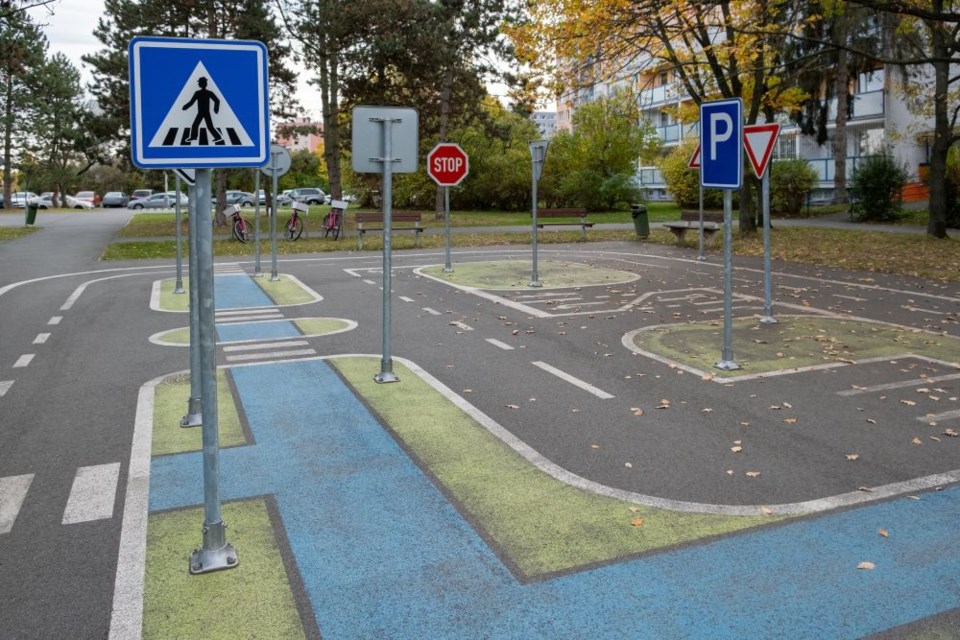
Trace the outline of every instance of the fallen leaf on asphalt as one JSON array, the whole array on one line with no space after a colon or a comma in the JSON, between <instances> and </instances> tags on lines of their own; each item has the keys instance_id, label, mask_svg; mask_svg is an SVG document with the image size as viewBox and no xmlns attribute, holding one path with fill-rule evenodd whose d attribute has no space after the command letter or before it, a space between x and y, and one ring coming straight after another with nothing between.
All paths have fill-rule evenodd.
<instances>
[{"instance_id":1,"label":"fallen leaf on asphalt","mask_svg":"<svg viewBox=\"0 0 960 640\"><path fill-rule=\"evenodd\" d=\"M877 424L877 422L875 419L869 418L865 421L871 424Z\"/></svg>"},{"instance_id":2,"label":"fallen leaf on asphalt","mask_svg":"<svg viewBox=\"0 0 960 640\"><path fill-rule=\"evenodd\" d=\"M865 561L857 564L857 569L866 570L871 570L875 569L875 564L871 562Z\"/></svg>"},{"instance_id":3,"label":"fallen leaf on asphalt","mask_svg":"<svg viewBox=\"0 0 960 640\"><path fill-rule=\"evenodd\" d=\"M636 407L632 407L631 410L634 416L643 416L645 412L641 409L643 408Z\"/></svg>"},{"instance_id":4,"label":"fallen leaf on asphalt","mask_svg":"<svg viewBox=\"0 0 960 640\"><path fill-rule=\"evenodd\" d=\"M643 525L644 523L644 518L640 517L636 517L631 520L631 525L634 527L638 527Z\"/></svg>"},{"instance_id":5,"label":"fallen leaf on asphalt","mask_svg":"<svg viewBox=\"0 0 960 640\"><path fill-rule=\"evenodd\" d=\"M772 410L780 410L783 408L779 405L773 405L769 407Z\"/></svg>"},{"instance_id":6,"label":"fallen leaf on asphalt","mask_svg":"<svg viewBox=\"0 0 960 640\"><path fill-rule=\"evenodd\" d=\"M665 399L661 399L660 404L655 408L658 409L666 409L670 408L670 400Z\"/></svg>"},{"instance_id":7,"label":"fallen leaf on asphalt","mask_svg":"<svg viewBox=\"0 0 960 640\"><path fill-rule=\"evenodd\" d=\"M915 445L921 445L923 444L922 440L918 437L916 437L910 442Z\"/></svg>"},{"instance_id":8,"label":"fallen leaf on asphalt","mask_svg":"<svg viewBox=\"0 0 960 640\"><path fill-rule=\"evenodd\" d=\"M634 506L632 506L628 508L631 513L635 513L639 512L639 508Z\"/></svg>"},{"instance_id":9,"label":"fallen leaf on asphalt","mask_svg":"<svg viewBox=\"0 0 960 640\"><path fill-rule=\"evenodd\" d=\"M953 429L948 428L942 433L947 436L952 437L956 437L960 436L960 433Z\"/></svg>"},{"instance_id":10,"label":"fallen leaf on asphalt","mask_svg":"<svg viewBox=\"0 0 960 640\"><path fill-rule=\"evenodd\" d=\"M465 389L464 388L463 393L471 393L474 391L471 389Z\"/></svg>"},{"instance_id":11,"label":"fallen leaf on asphalt","mask_svg":"<svg viewBox=\"0 0 960 640\"><path fill-rule=\"evenodd\" d=\"M860 454L846 454L845 456L847 460L854 461L859 459L860 458Z\"/></svg>"},{"instance_id":12,"label":"fallen leaf on asphalt","mask_svg":"<svg viewBox=\"0 0 960 640\"><path fill-rule=\"evenodd\" d=\"M868 492L873 492L873 489L869 487L863 486L861 486L857 488L859 491Z\"/></svg>"},{"instance_id":13,"label":"fallen leaf on asphalt","mask_svg":"<svg viewBox=\"0 0 960 640\"><path fill-rule=\"evenodd\" d=\"M887 538L890 536L889 535L888 531L882 528L880 528L879 530L878 528L878 534L882 537Z\"/></svg>"},{"instance_id":14,"label":"fallen leaf on asphalt","mask_svg":"<svg viewBox=\"0 0 960 640\"><path fill-rule=\"evenodd\" d=\"M761 506L760 509L760 513L763 515L772 515L773 513L772 509L766 506Z\"/></svg>"},{"instance_id":15,"label":"fallen leaf on asphalt","mask_svg":"<svg viewBox=\"0 0 960 640\"><path fill-rule=\"evenodd\" d=\"M576 408L571 410L572 413L580 413L581 410Z\"/></svg>"},{"instance_id":16,"label":"fallen leaf on asphalt","mask_svg":"<svg viewBox=\"0 0 960 640\"><path fill-rule=\"evenodd\" d=\"M515 329L511 331L511 335L519 335L519 330Z\"/></svg>"},{"instance_id":17,"label":"fallen leaf on asphalt","mask_svg":"<svg viewBox=\"0 0 960 640\"><path fill-rule=\"evenodd\" d=\"M709 413L713 412L713 409L711 408L705 408L700 411L703 413Z\"/></svg>"},{"instance_id":18,"label":"fallen leaf on asphalt","mask_svg":"<svg viewBox=\"0 0 960 640\"><path fill-rule=\"evenodd\" d=\"M909 406L915 406L916 404L917 403L911 400L900 400L900 403Z\"/></svg>"},{"instance_id":19,"label":"fallen leaf on asphalt","mask_svg":"<svg viewBox=\"0 0 960 640\"><path fill-rule=\"evenodd\" d=\"M761 475L760 472L756 471L749 471L744 474L748 477L758 477Z\"/></svg>"},{"instance_id":20,"label":"fallen leaf on asphalt","mask_svg":"<svg viewBox=\"0 0 960 640\"><path fill-rule=\"evenodd\" d=\"M788 418L783 420L784 423L792 425L797 423L798 419L796 418Z\"/></svg>"},{"instance_id":21,"label":"fallen leaf on asphalt","mask_svg":"<svg viewBox=\"0 0 960 640\"><path fill-rule=\"evenodd\" d=\"M734 470L730 469L729 469L724 472L728 475L734 475Z\"/></svg>"},{"instance_id":22,"label":"fallen leaf on asphalt","mask_svg":"<svg viewBox=\"0 0 960 640\"><path fill-rule=\"evenodd\" d=\"M632 463L628 462L625 462L625 467L627 468L631 468L633 467Z\"/></svg>"},{"instance_id":23,"label":"fallen leaf on asphalt","mask_svg":"<svg viewBox=\"0 0 960 640\"><path fill-rule=\"evenodd\" d=\"M939 437L933 436L929 436L929 439L938 442L942 442L942 441Z\"/></svg>"},{"instance_id":24,"label":"fallen leaf on asphalt","mask_svg":"<svg viewBox=\"0 0 960 640\"><path fill-rule=\"evenodd\" d=\"M784 408L791 409L794 407L789 403L785 402L783 403L782 403Z\"/></svg>"},{"instance_id":25,"label":"fallen leaf on asphalt","mask_svg":"<svg viewBox=\"0 0 960 640\"><path fill-rule=\"evenodd\" d=\"M600 449L600 445L596 444L592 444L591 447L593 449Z\"/></svg>"},{"instance_id":26,"label":"fallen leaf on asphalt","mask_svg":"<svg viewBox=\"0 0 960 640\"><path fill-rule=\"evenodd\" d=\"M733 446L735 447L731 447L731 451L735 453L743 452L742 451L742 447L740 446Z\"/></svg>"},{"instance_id":27,"label":"fallen leaf on asphalt","mask_svg":"<svg viewBox=\"0 0 960 640\"><path fill-rule=\"evenodd\" d=\"M519 409L519 406L514 404L507 404L506 407L512 409Z\"/></svg>"}]
</instances>

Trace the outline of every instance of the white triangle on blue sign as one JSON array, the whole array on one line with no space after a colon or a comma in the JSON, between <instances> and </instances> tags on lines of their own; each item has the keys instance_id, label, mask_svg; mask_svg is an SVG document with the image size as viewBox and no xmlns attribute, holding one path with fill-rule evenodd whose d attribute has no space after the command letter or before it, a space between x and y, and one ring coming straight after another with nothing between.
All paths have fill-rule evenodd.
<instances>
[{"instance_id":1,"label":"white triangle on blue sign","mask_svg":"<svg viewBox=\"0 0 960 640\"><path fill-rule=\"evenodd\" d=\"M166 147L199 146L205 144L212 146L254 146L253 142L202 62L198 62L149 144L149 147Z\"/></svg>"}]
</instances>

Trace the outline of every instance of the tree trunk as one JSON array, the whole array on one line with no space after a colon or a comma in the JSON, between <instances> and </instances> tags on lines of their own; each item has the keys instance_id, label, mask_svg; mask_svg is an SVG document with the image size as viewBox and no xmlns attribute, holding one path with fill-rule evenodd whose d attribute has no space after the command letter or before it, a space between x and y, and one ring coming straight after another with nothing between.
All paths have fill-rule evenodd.
<instances>
[{"instance_id":1,"label":"tree trunk","mask_svg":"<svg viewBox=\"0 0 960 640\"><path fill-rule=\"evenodd\" d=\"M846 127L849 116L849 83L848 52L842 47L837 50L837 74L835 80L835 93L837 100L837 106L833 146L833 152L835 164L833 204L843 204L847 202L846 175L846 166L847 144ZM837 33L836 38L841 45L846 45L848 39L846 16L842 11L836 22Z\"/></svg>"},{"instance_id":2,"label":"tree trunk","mask_svg":"<svg viewBox=\"0 0 960 640\"><path fill-rule=\"evenodd\" d=\"M228 225L224 210L225 194L226 190L227 170L222 169L216 172L216 209L214 219L215 226L219 227L223 227Z\"/></svg>"},{"instance_id":3,"label":"tree trunk","mask_svg":"<svg viewBox=\"0 0 960 640\"><path fill-rule=\"evenodd\" d=\"M319 56L320 66L319 74L323 125L324 157L327 167L331 196L335 199L341 199L343 194L342 185L342 176L340 164L339 109L338 99L339 83L338 67L339 63L339 56L337 51L324 46L324 52Z\"/></svg>"},{"instance_id":4,"label":"tree trunk","mask_svg":"<svg viewBox=\"0 0 960 640\"><path fill-rule=\"evenodd\" d=\"M934 134L930 162L930 195L927 234L936 238L946 238L946 162L951 143L952 128L948 117L949 63L950 53L940 24L927 24L932 36L934 80ZM940 11L944 8L942 0L934 0L933 5L934 11Z\"/></svg>"}]
</instances>

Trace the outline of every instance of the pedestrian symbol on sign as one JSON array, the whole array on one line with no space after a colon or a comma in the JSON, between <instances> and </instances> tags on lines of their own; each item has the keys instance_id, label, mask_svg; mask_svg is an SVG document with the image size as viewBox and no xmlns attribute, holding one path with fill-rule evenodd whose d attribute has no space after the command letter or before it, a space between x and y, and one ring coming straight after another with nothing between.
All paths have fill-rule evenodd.
<instances>
[{"instance_id":1,"label":"pedestrian symbol on sign","mask_svg":"<svg viewBox=\"0 0 960 640\"><path fill-rule=\"evenodd\" d=\"M150 147L202 146L253 146L253 142L226 100L202 62L198 63L184 85L150 143Z\"/></svg>"}]
</instances>

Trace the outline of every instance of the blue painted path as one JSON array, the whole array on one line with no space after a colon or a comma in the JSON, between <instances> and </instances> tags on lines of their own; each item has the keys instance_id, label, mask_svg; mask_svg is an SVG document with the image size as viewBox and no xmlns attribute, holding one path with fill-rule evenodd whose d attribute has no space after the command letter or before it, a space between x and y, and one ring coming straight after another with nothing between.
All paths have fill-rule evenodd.
<instances>
[{"instance_id":1,"label":"blue painted path","mask_svg":"<svg viewBox=\"0 0 960 640\"><path fill-rule=\"evenodd\" d=\"M272 493L276 497L293 552L324 638L458 638L565 638L852 638L876 632L960 606L960 554L957 550L960 488L922 495L922 500L901 499L820 517L529 584L520 584L459 514L322 360L307 360L232 369L240 398L272 399L243 405L257 445L221 451L222 496L226 500ZM150 510L157 510L202 503L202 466L199 452L158 458L152 462ZM873 572L855 569L864 560L877 564ZM888 540L877 535L879 527L891 532Z\"/></svg>"},{"instance_id":2,"label":"blue painted path","mask_svg":"<svg viewBox=\"0 0 960 640\"><path fill-rule=\"evenodd\" d=\"M216 311L223 310L253 307L269 307L276 306L275 302L258 286L251 276L243 274L229 275L214 275L214 302Z\"/></svg>"}]
</instances>

